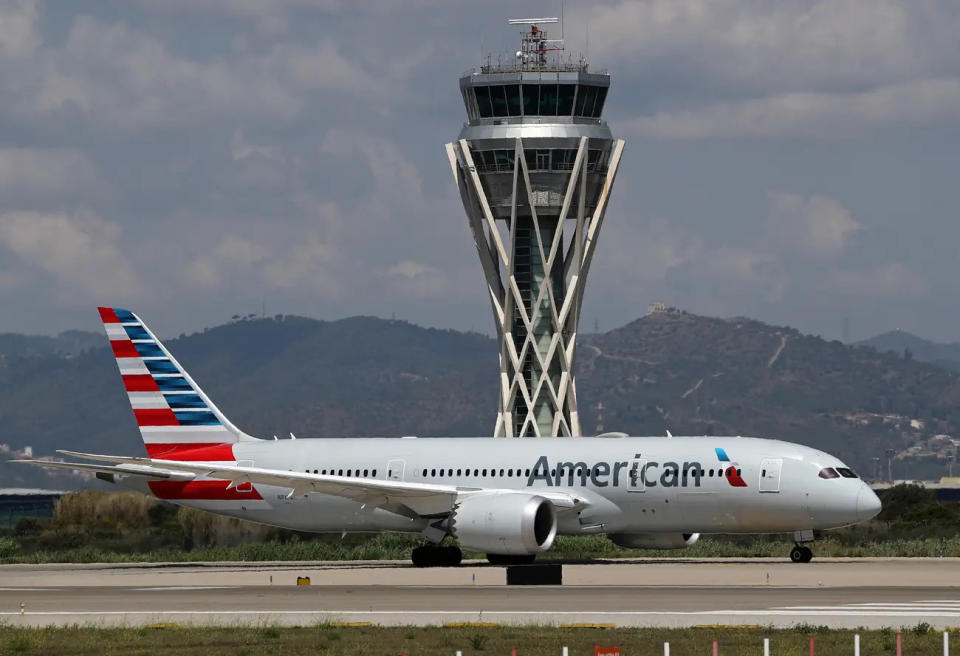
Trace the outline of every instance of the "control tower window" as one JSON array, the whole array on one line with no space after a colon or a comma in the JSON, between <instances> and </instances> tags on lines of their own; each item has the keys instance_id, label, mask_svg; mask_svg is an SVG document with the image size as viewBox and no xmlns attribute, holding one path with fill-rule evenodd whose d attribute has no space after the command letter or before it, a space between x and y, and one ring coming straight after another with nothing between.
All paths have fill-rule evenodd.
<instances>
[{"instance_id":1,"label":"control tower window","mask_svg":"<svg viewBox=\"0 0 960 656\"><path fill-rule=\"evenodd\" d=\"M520 92L520 85L508 85L504 87L507 104L507 109L509 116L519 116L522 114L522 110Z\"/></svg>"},{"instance_id":2,"label":"control tower window","mask_svg":"<svg viewBox=\"0 0 960 656\"><path fill-rule=\"evenodd\" d=\"M597 87L593 86L585 85L580 87L577 99L575 115L580 116L591 117L597 94Z\"/></svg>"},{"instance_id":3,"label":"control tower window","mask_svg":"<svg viewBox=\"0 0 960 656\"><path fill-rule=\"evenodd\" d=\"M515 151L512 149L507 150L497 150L493 151L497 171L502 172L509 172L513 171L513 167L515 155Z\"/></svg>"},{"instance_id":4,"label":"control tower window","mask_svg":"<svg viewBox=\"0 0 960 656\"><path fill-rule=\"evenodd\" d=\"M503 86L491 86L489 89L494 117L504 117L508 115L507 110L507 103Z\"/></svg>"},{"instance_id":5,"label":"control tower window","mask_svg":"<svg viewBox=\"0 0 960 656\"><path fill-rule=\"evenodd\" d=\"M527 116L534 116L538 114L539 100L539 85L527 84L522 85L523 114Z\"/></svg>"},{"instance_id":6,"label":"control tower window","mask_svg":"<svg viewBox=\"0 0 960 656\"><path fill-rule=\"evenodd\" d=\"M594 118L600 118L608 89L607 87L599 87L597 90L597 95L595 104L591 116Z\"/></svg>"},{"instance_id":7,"label":"control tower window","mask_svg":"<svg viewBox=\"0 0 960 656\"><path fill-rule=\"evenodd\" d=\"M557 85L549 84L540 85L540 92L539 115L544 116L556 116L557 112L558 90Z\"/></svg>"},{"instance_id":8,"label":"control tower window","mask_svg":"<svg viewBox=\"0 0 960 656\"><path fill-rule=\"evenodd\" d=\"M559 84L558 102L557 115L562 116L570 116L572 113L576 88L576 85L570 84Z\"/></svg>"},{"instance_id":9,"label":"control tower window","mask_svg":"<svg viewBox=\"0 0 960 656\"><path fill-rule=\"evenodd\" d=\"M481 118L487 118L493 116L493 111L490 98L489 87L481 86L474 89L476 96L477 104L479 112Z\"/></svg>"}]
</instances>

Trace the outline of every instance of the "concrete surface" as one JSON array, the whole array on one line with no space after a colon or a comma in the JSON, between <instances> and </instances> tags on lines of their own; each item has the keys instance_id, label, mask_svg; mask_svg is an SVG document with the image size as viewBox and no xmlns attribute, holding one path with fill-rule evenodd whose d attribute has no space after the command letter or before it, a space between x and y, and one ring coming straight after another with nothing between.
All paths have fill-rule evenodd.
<instances>
[{"instance_id":1,"label":"concrete surface","mask_svg":"<svg viewBox=\"0 0 960 656\"><path fill-rule=\"evenodd\" d=\"M479 621L521 624L613 623L632 626L682 626L718 624L791 626L803 622L840 627L912 626L923 620L938 628L960 626L960 562L956 559L821 559L809 564L754 560L658 560L565 565L563 587L504 587L505 569L472 562L458 568L418 569L395 563L234 563L96 565L0 565L0 622L33 625L75 624L136 625L158 622L189 624L262 624L307 625L319 622L371 622L377 624L421 625ZM296 587L297 576L310 576L312 586Z\"/></svg>"}]
</instances>

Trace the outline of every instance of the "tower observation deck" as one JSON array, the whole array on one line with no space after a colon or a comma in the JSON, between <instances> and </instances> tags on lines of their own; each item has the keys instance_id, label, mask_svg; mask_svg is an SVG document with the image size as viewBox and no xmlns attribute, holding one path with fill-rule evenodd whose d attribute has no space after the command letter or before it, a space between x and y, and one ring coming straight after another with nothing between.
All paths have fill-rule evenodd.
<instances>
[{"instance_id":1,"label":"tower observation deck","mask_svg":"<svg viewBox=\"0 0 960 656\"><path fill-rule=\"evenodd\" d=\"M456 141L445 145L483 268L496 324L500 348L500 390L496 437L580 436L574 370L575 345L585 283L625 142L614 139L602 115L610 84L609 74L590 72L586 61L566 58L561 41L549 39L540 26L557 22L556 18L510 20L511 25L524 25L520 49L504 63L488 61L460 78L460 88L468 118Z\"/></svg>"}]
</instances>

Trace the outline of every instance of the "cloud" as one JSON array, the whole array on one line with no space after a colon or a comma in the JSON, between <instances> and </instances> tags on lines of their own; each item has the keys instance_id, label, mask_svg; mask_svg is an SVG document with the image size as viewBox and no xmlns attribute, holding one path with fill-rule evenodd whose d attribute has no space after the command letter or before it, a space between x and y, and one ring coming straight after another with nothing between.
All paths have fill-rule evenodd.
<instances>
[{"instance_id":1,"label":"cloud","mask_svg":"<svg viewBox=\"0 0 960 656\"><path fill-rule=\"evenodd\" d=\"M672 70L675 78L709 80L711 88L735 86L739 88L784 92L800 89L836 90L854 86L878 86L957 69L955 36L960 30L960 12L954 0L786 0L778 3L761 0L624 0L618 2L573 6L568 14L570 24L590 24L590 58L612 64L629 64L637 72L659 74Z\"/></svg>"},{"instance_id":2,"label":"cloud","mask_svg":"<svg viewBox=\"0 0 960 656\"><path fill-rule=\"evenodd\" d=\"M390 288L396 295L407 298L416 298L421 299L443 297L449 290L448 277L444 272L434 267L412 260L404 260L386 269L385 276Z\"/></svg>"},{"instance_id":3,"label":"cloud","mask_svg":"<svg viewBox=\"0 0 960 656\"><path fill-rule=\"evenodd\" d=\"M41 39L39 31L40 17L41 13L39 3L35 0L5 0L0 6L0 58L20 59L31 56L41 44Z\"/></svg>"},{"instance_id":4,"label":"cloud","mask_svg":"<svg viewBox=\"0 0 960 656\"><path fill-rule=\"evenodd\" d=\"M862 270L845 270L837 272L832 281L832 288L840 293L853 296L888 299L911 299L927 294L927 286L923 277L900 262L891 262Z\"/></svg>"},{"instance_id":5,"label":"cloud","mask_svg":"<svg viewBox=\"0 0 960 656\"><path fill-rule=\"evenodd\" d=\"M307 289L325 299L338 298L349 283L338 269L340 258L337 249L330 240L321 238L318 234L312 232L305 235L286 252L268 262L263 271L263 278L275 288L280 290Z\"/></svg>"},{"instance_id":6,"label":"cloud","mask_svg":"<svg viewBox=\"0 0 960 656\"><path fill-rule=\"evenodd\" d=\"M371 112L404 96L405 86L396 71L381 70L374 76L359 58L345 54L333 38L321 38L312 43L290 42L262 45L256 50L245 47L207 58L189 57L172 50L168 44L152 35L119 22L107 22L87 16L73 18L62 44L40 42L38 36L29 47L8 36L6 47L27 61L0 61L0 91L9 99L8 111L25 120L77 119L109 130L141 130L147 128L194 127L203 123L219 123L226 117L242 121L294 121L328 94L336 94L338 107L353 99L362 102L353 108L370 106ZM0 22L0 49L8 28Z\"/></svg>"},{"instance_id":7,"label":"cloud","mask_svg":"<svg viewBox=\"0 0 960 656\"><path fill-rule=\"evenodd\" d=\"M809 255L826 258L837 257L848 247L851 237L862 227L839 202L820 195L804 196L782 192L771 192L768 196L769 208L767 228L770 241L778 246L785 253L791 253L798 249Z\"/></svg>"},{"instance_id":8,"label":"cloud","mask_svg":"<svg viewBox=\"0 0 960 656\"><path fill-rule=\"evenodd\" d=\"M0 245L21 259L26 266L45 273L54 278L58 286L102 302L131 299L143 290L142 281L123 251L120 241L121 230L118 225L92 214L43 213L22 211L0 213Z\"/></svg>"},{"instance_id":9,"label":"cloud","mask_svg":"<svg viewBox=\"0 0 960 656\"><path fill-rule=\"evenodd\" d=\"M280 149L274 146L264 145L258 145L247 143L242 130L238 129L232 135L230 145L231 151L231 155L234 161L242 160L255 157L259 157L270 160L282 161L283 157Z\"/></svg>"},{"instance_id":10,"label":"cloud","mask_svg":"<svg viewBox=\"0 0 960 656\"><path fill-rule=\"evenodd\" d=\"M691 139L725 137L791 137L795 136L841 138L860 135L871 129L895 126L915 126L945 122L956 122L960 116L960 78L942 78L902 83L864 91L830 93L826 92L796 92L743 101L714 103L692 109L667 110L627 120L619 128L626 133L654 139Z\"/></svg>"},{"instance_id":11,"label":"cloud","mask_svg":"<svg viewBox=\"0 0 960 656\"><path fill-rule=\"evenodd\" d=\"M55 200L66 198L88 198L99 195L104 189L105 185L97 166L83 153L73 149L51 148L20 148L0 147L0 193L3 197L0 203L9 206L13 204L32 201Z\"/></svg>"},{"instance_id":12,"label":"cloud","mask_svg":"<svg viewBox=\"0 0 960 656\"><path fill-rule=\"evenodd\" d=\"M224 281L224 269L231 269L237 271L244 271L253 265L262 261L268 256L268 251L264 246L234 235L225 235L211 253L201 255L195 259L186 267L185 272L188 281L207 288L216 288L221 286Z\"/></svg>"}]
</instances>

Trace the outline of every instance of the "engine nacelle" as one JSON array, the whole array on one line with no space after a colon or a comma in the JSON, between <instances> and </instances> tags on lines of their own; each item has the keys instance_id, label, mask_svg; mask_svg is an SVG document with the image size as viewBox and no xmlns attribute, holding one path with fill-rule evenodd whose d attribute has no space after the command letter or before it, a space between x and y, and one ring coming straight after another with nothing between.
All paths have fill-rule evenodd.
<instances>
[{"instance_id":1,"label":"engine nacelle","mask_svg":"<svg viewBox=\"0 0 960 656\"><path fill-rule=\"evenodd\" d=\"M654 549L680 549L690 547L698 541L700 533L636 533L634 534L610 534L610 538L616 545L627 548Z\"/></svg>"},{"instance_id":2,"label":"engine nacelle","mask_svg":"<svg viewBox=\"0 0 960 656\"><path fill-rule=\"evenodd\" d=\"M534 554L548 550L552 546L557 530L556 512L552 504L544 498L534 495L512 494L493 494L469 497L458 504L451 521L451 531L464 548L489 553L504 555Z\"/></svg>"}]
</instances>

